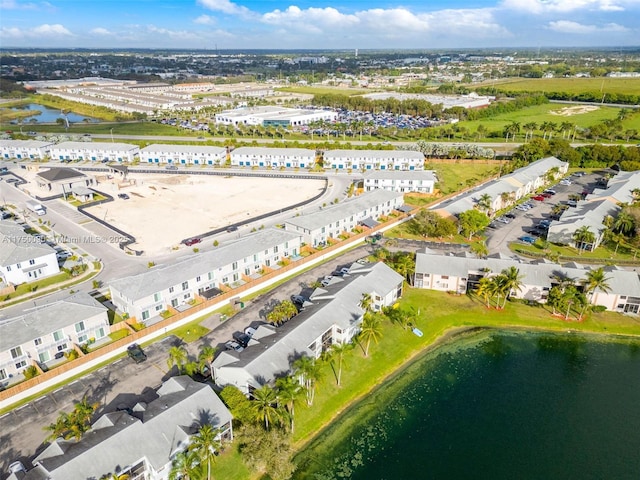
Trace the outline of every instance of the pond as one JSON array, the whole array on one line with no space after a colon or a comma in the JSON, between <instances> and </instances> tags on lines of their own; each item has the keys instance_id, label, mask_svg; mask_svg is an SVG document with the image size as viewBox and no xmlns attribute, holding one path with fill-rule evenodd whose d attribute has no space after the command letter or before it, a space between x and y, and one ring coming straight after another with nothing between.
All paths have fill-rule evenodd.
<instances>
[{"instance_id":1,"label":"pond","mask_svg":"<svg viewBox=\"0 0 640 480\"><path fill-rule=\"evenodd\" d=\"M55 123L58 118L64 118L64 117L59 109L54 109L37 104L30 104L11 108L11 110L18 111L18 110L22 111L27 110L33 111L33 115L23 119L23 124L27 125L30 123ZM99 120L97 119L77 114L72 112L69 112L65 115L70 123L75 123L82 122L86 119L91 122L99 122ZM12 121L13 124L17 124L17 121Z\"/></svg>"}]
</instances>

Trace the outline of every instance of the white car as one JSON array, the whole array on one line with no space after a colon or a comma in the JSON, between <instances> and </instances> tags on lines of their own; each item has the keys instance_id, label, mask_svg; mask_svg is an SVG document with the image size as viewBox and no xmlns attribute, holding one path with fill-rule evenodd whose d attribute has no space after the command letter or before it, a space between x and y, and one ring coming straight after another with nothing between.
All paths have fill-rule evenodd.
<instances>
[{"instance_id":1,"label":"white car","mask_svg":"<svg viewBox=\"0 0 640 480\"><path fill-rule=\"evenodd\" d=\"M71 252L64 250L60 251L59 250L56 254L57 259L62 260L64 260L72 256L73 255Z\"/></svg>"},{"instance_id":2,"label":"white car","mask_svg":"<svg viewBox=\"0 0 640 480\"><path fill-rule=\"evenodd\" d=\"M229 350L234 350L237 352L241 352L245 349L240 344L235 341L229 341L225 343L225 347Z\"/></svg>"},{"instance_id":3,"label":"white car","mask_svg":"<svg viewBox=\"0 0 640 480\"><path fill-rule=\"evenodd\" d=\"M569 180L565 179L566 180L562 180L558 183L560 183L560 185L568 186L572 184L573 183Z\"/></svg>"},{"instance_id":4,"label":"white car","mask_svg":"<svg viewBox=\"0 0 640 480\"><path fill-rule=\"evenodd\" d=\"M255 329L251 327L247 327L244 329L244 333L250 337L251 339L256 332L256 329Z\"/></svg>"}]
</instances>

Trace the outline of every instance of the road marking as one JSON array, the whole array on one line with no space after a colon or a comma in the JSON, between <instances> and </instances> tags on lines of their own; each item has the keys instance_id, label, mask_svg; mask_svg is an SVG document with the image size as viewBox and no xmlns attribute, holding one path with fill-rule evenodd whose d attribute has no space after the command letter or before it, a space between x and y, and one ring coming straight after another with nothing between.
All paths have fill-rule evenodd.
<instances>
[{"instance_id":1,"label":"road marking","mask_svg":"<svg viewBox=\"0 0 640 480\"><path fill-rule=\"evenodd\" d=\"M45 396L43 396L35 400L37 402L43 400L47 398L46 394Z\"/></svg>"},{"instance_id":2,"label":"road marking","mask_svg":"<svg viewBox=\"0 0 640 480\"><path fill-rule=\"evenodd\" d=\"M13 412L9 412L5 414L1 416L0 415L0 419L2 419L10 415Z\"/></svg>"},{"instance_id":3,"label":"road marking","mask_svg":"<svg viewBox=\"0 0 640 480\"><path fill-rule=\"evenodd\" d=\"M57 393L63 390L64 387L62 387L58 389L51 393Z\"/></svg>"},{"instance_id":4,"label":"road marking","mask_svg":"<svg viewBox=\"0 0 640 480\"><path fill-rule=\"evenodd\" d=\"M28 403L22 406L17 408L16 411L22 410L23 409L29 406L31 406L30 403Z\"/></svg>"}]
</instances>

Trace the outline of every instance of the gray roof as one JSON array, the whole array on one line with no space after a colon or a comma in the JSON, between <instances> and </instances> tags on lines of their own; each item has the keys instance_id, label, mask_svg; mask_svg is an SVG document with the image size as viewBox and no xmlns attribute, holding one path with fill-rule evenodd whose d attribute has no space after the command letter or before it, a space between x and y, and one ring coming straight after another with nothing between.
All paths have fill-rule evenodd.
<instances>
[{"instance_id":1,"label":"gray roof","mask_svg":"<svg viewBox=\"0 0 640 480\"><path fill-rule=\"evenodd\" d=\"M62 180L66 180L70 178L83 177L87 176L83 173L73 169L67 168L63 168L55 167L44 171L38 172L36 175L50 182L58 181Z\"/></svg>"},{"instance_id":2,"label":"gray roof","mask_svg":"<svg viewBox=\"0 0 640 480\"><path fill-rule=\"evenodd\" d=\"M290 218L285 223L311 230L317 229L337 221L362 212L374 206L379 205L395 199L399 197L403 199L404 197L402 193L379 189L368 192L349 200L323 209L317 212L312 213Z\"/></svg>"},{"instance_id":3,"label":"gray roof","mask_svg":"<svg viewBox=\"0 0 640 480\"><path fill-rule=\"evenodd\" d=\"M25 308L23 315L7 319L0 320L0 353L12 348L52 333L62 328L73 325L81 321L107 311L106 307L85 292L80 292L62 300L34 308Z\"/></svg>"},{"instance_id":4,"label":"gray roof","mask_svg":"<svg viewBox=\"0 0 640 480\"><path fill-rule=\"evenodd\" d=\"M79 185L72 187L71 192L74 195L84 196L87 195L91 195L95 193L93 190L85 186Z\"/></svg>"},{"instance_id":5,"label":"gray roof","mask_svg":"<svg viewBox=\"0 0 640 480\"><path fill-rule=\"evenodd\" d=\"M96 151L113 151L128 152L140 149L137 145L125 143L99 142L77 142L70 141L66 142L62 142L56 145L51 146L52 155L55 150L73 150Z\"/></svg>"},{"instance_id":6,"label":"gray roof","mask_svg":"<svg viewBox=\"0 0 640 480\"><path fill-rule=\"evenodd\" d=\"M424 160L424 154L418 151L402 150L367 150L345 149L339 149L335 150L326 150L323 155L325 160L337 159L363 158L368 159L407 159Z\"/></svg>"},{"instance_id":7,"label":"gray roof","mask_svg":"<svg viewBox=\"0 0 640 480\"><path fill-rule=\"evenodd\" d=\"M478 259L459 255L443 255L427 251L418 251L416 259L416 273L425 273L465 277L470 273L477 272L487 269L493 273L498 273L514 265L523 277L522 281L524 284L550 288L552 284L552 277L559 276L579 280L584 279L590 268L573 263L562 265L549 262L526 263L517 259L497 258ZM640 296L640 279L636 272L614 268L605 267L611 291L619 295Z\"/></svg>"},{"instance_id":8,"label":"gray roof","mask_svg":"<svg viewBox=\"0 0 640 480\"><path fill-rule=\"evenodd\" d=\"M226 357L216 361L217 366L229 365L235 368L243 368L261 384L267 383L290 371L291 363L302 355L315 356L307 347L335 324L344 329L360 322L365 311L359 306L364 293L385 295L396 288L403 281L403 277L381 262L370 265L363 274L346 277L344 282L338 282L322 289L322 299L312 298L311 300L316 306L310 307L283 325L275 329L272 335L259 335L258 345L248 347L242 352L225 352ZM264 327L260 326L257 333Z\"/></svg>"},{"instance_id":9,"label":"gray roof","mask_svg":"<svg viewBox=\"0 0 640 480\"><path fill-rule=\"evenodd\" d=\"M27 233L20 227L12 222L4 221L0 221L0 265L4 266L13 265L20 262L27 261L41 257L55 252L55 250L44 243L38 243L36 237Z\"/></svg>"},{"instance_id":10,"label":"gray roof","mask_svg":"<svg viewBox=\"0 0 640 480\"><path fill-rule=\"evenodd\" d=\"M13 148L36 149L45 149L54 143L49 141L27 140L0 140L0 148Z\"/></svg>"},{"instance_id":11,"label":"gray roof","mask_svg":"<svg viewBox=\"0 0 640 480\"><path fill-rule=\"evenodd\" d=\"M233 150L230 154L233 158L234 155L251 155L282 156L301 156L314 158L316 154L315 150L299 148L281 148L259 147L240 147Z\"/></svg>"},{"instance_id":12,"label":"gray roof","mask_svg":"<svg viewBox=\"0 0 640 480\"><path fill-rule=\"evenodd\" d=\"M194 145L184 145L162 144L152 144L141 149L141 152L153 153L158 152L186 153L219 155L226 154L226 148L222 147Z\"/></svg>"},{"instance_id":13,"label":"gray roof","mask_svg":"<svg viewBox=\"0 0 640 480\"><path fill-rule=\"evenodd\" d=\"M231 414L208 384L197 383L185 375L168 379L157 392L159 397L143 408L136 408L133 416L125 412L108 413L99 418L79 442L72 440L56 440L33 460L46 469L54 480L85 480L91 478L97 479L121 467L130 466L145 456L156 471L170 461L170 454L177 450L183 450L192 434L197 432L199 425L209 423L216 427L231 422Z\"/></svg>"},{"instance_id":14,"label":"gray roof","mask_svg":"<svg viewBox=\"0 0 640 480\"><path fill-rule=\"evenodd\" d=\"M363 175L365 179L379 179L402 180L418 180L435 182L434 172L430 170L368 170Z\"/></svg>"},{"instance_id":15,"label":"gray roof","mask_svg":"<svg viewBox=\"0 0 640 480\"><path fill-rule=\"evenodd\" d=\"M228 265L271 247L299 238L298 234L274 228L268 228L246 236L226 245L221 245L213 250L197 254L179 262L166 266L155 267L144 273L115 280L110 283L111 287L122 293L131 301L135 301L190 279Z\"/></svg>"}]
</instances>

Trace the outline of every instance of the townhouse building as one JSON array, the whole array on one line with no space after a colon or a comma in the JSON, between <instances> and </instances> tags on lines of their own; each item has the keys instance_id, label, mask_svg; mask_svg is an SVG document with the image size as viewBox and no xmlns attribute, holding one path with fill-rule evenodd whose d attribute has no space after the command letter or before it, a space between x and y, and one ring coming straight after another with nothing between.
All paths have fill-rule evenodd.
<instances>
[{"instance_id":1,"label":"townhouse building","mask_svg":"<svg viewBox=\"0 0 640 480\"><path fill-rule=\"evenodd\" d=\"M465 211L476 208L483 197L487 196L489 200L489 214L509 206L528 195L555 181L565 175L568 169L568 163L560 160L555 157L547 157L534 162L511 173L477 187L439 204L436 211L444 216L456 216Z\"/></svg>"},{"instance_id":2,"label":"townhouse building","mask_svg":"<svg viewBox=\"0 0 640 480\"><path fill-rule=\"evenodd\" d=\"M242 147L232 150L229 155L231 166L248 167L275 168L310 168L314 166L316 154L314 150L299 148L279 148L257 147Z\"/></svg>"},{"instance_id":3,"label":"townhouse building","mask_svg":"<svg viewBox=\"0 0 640 480\"><path fill-rule=\"evenodd\" d=\"M361 306L363 295L368 294L372 301L372 309L377 310L392 305L401 297L404 278L383 263L362 265L353 264L348 274L325 287L316 289L309 299L310 303L304 310L292 319L277 327L265 323L257 328L248 347L241 352L229 351L222 352L213 363L213 376L218 386L234 385L247 395L260 386L274 383L276 379L291 373L293 361L303 356L317 358L334 344L351 342L360 329L365 311Z\"/></svg>"},{"instance_id":4,"label":"townhouse building","mask_svg":"<svg viewBox=\"0 0 640 480\"><path fill-rule=\"evenodd\" d=\"M480 259L467 253L452 255L443 255L428 249L417 252L414 279L414 287L463 294L474 289L482 278L497 274L513 266L517 268L522 278L522 289L510 293L515 298L545 303L552 287L559 284L562 279L574 279L579 288L591 268L572 262L560 265L546 260L536 261L529 263L497 254L491 255L485 259ZM640 279L637 272L623 269L615 266L604 267L610 290L606 292L598 289L588 297L591 304L603 306L608 310L623 313L637 314L640 309Z\"/></svg>"},{"instance_id":5,"label":"townhouse building","mask_svg":"<svg viewBox=\"0 0 640 480\"><path fill-rule=\"evenodd\" d=\"M323 155L324 167L339 170L359 170L363 171L372 170L406 170L411 171L424 169L424 156L421 152L404 150L338 150L326 150Z\"/></svg>"},{"instance_id":6,"label":"townhouse building","mask_svg":"<svg viewBox=\"0 0 640 480\"><path fill-rule=\"evenodd\" d=\"M37 160L41 160L47 157L51 146L55 144L53 142L32 140L0 140L0 157L4 159L15 159L20 160L24 159Z\"/></svg>"},{"instance_id":7,"label":"townhouse building","mask_svg":"<svg viewBox=\"0 0 640 480\"><path fill-rule=\"evenodd\" d=\"M305 243L314 246L323 245L331 238L336 238L344 232L350 232L359 225L370 227L377 225L379 218L390 214L401 207L404 203L404 198L402 193L384 190L374 190L343 202L312 213L290 218L285 221L285 230L301 235Z\"/></svg>"},{"instance_id":8,"label":"townhouse building","mask_svg":"<svg viewBox=\"0 0 640 480\"><path fill-rule=\"evenodd\" d=\"M132 162L139 153L140 149L137 145L122 143L100 142L70 142L64 142L51 146L50 151L50 156L52 160L79 160L102 161L102 160L122 162Z\"/></svg>"},{"instance_id":9,"label":"townhouse building","mask_svg":"<svg viewBox=\"0 0 640 480\"><path fill-rule=\"evenodd\" d=\"M19 380L24 369L36 362L43 368L51 366L62 358L65 352L74 349L74 345L81 345L100 341L106 338L110 332L107 308L86 293L79 292L61 300L38 307L26 309L21 315L0 321L0 384Z\"/></svg>"},{"instance_id":10,"label":"townhouse building","mask_svg":"<svg viewBox=\"0 0 640 480\"><path fill-rule=\"evenodd\" d=\"M96 479L126 476L132 480L168 480L174 458L189 447L192 436L196 434L204 423L220 429L218 440L229 441L233 438L232 415L209 385L196 382L187 376L169 378L156 392L157 398L148 403L139 402L129 411L119 411L107 413L99 417L79 441L57 438L32 460L34 467L24 478L59 480L77 480Z\"/></svg>"},{"instance_id":11,"label":"townhouse building","mask_svg":"<svg viewBox=\"0 0 640 480\"><path fill-rule=\"evenodd\" d=\"M552 221L548 229L547 240L553 243L569 245L586 250L593 250L599 246L603 239L606 229L604 222L607 217L615 218L622 209L621 205L633 203L637 200L637 193L640 189L640 172L621 172L608 181L606 188L597 188L582 200L577 202L576 207L565 210L558 220ZM578 241L575 236L576 231L586 226L593 235L595 241L587 243Z\"/></svg>"},{"instance_id":12,"label":"townhouse building","mask_svg":"<svg viewBox=\"0 0 640 480\"><path fill-rule=\"evenodd\" d=\"M364 173L363 185L364 191L370 191L380 189L403 193L419 193L430 194L434 193L436 178L433 171L418 170L412 171L382 170L371 170Z\"/></svg>"},{"instance_id":13,"label":"townhouse building","mask_svg":"<svg viewBox=\"0 0 640 480\"><path fill-rule=\"evenodd\" d=\"M187 145L153 144L140 149L140 163L155 164L205 165L225 165L227 154L226 148L209 146Z\"/></svg>"},{"instance_id":14,"label":"townhouse building","mask_svg":"<svg viewBox=\"0 0 640 480\"><path fill-rule=\"evenodd\" d=\"M55 250L36 237L25 232L23 228L11 221L0 221L0 277L5 284L19 285L59 273L59 267Z\"/></svg>"},{"instance_id":15,"label":"townhouse building","mask_svg":"<svg viewBox=\"0 0 640 480\"><path fill-rule=\"evenodd\" d=\"M238 285L260 276L260 272L266 269L278 269L278 263L287 258L297 258L300 253L301 239L299 234L273 228L269 228L246 236L226 245L219 246L214 250L202 253L167 266L157 266L144 273L112 281L109 286L113 303L119 311L144 323L152 323L160 319L159 315L170 307L178 309L198 297L209 298L220 293L220 289L226 286Z\"/></svg>"}]
</instances>

